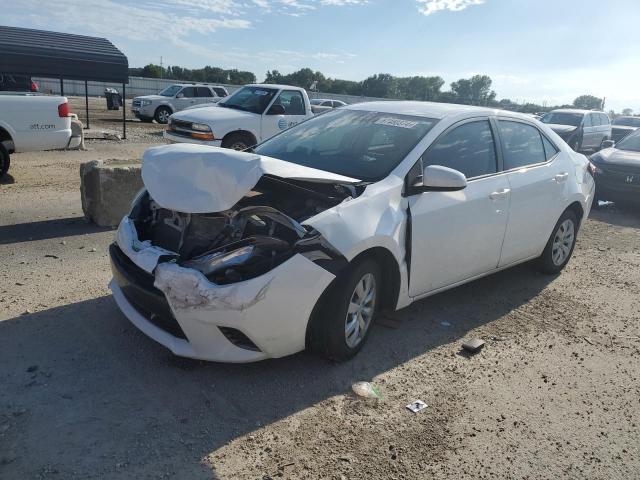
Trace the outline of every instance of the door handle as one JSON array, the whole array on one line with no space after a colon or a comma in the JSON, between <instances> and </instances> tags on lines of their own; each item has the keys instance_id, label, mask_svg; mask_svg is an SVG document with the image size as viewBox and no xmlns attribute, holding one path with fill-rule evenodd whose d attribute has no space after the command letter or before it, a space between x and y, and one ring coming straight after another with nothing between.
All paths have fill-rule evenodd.
<instances>
[{"instance_id":1,"label":"door handle","mask_svg":"<svg viewBox=\"0 0 640 480\"><path fill-rule=\"evenodd\" d=\"M562 172L562 173L555 175L554 179L557 183L561 183L567 180L569 174L566 172Z\"/></svg>"},{"instance_id":2,"label":"door handle","mask_svg":"<svg viewBox=\"0 0 640 480\"><path fill-rule=\"evenodd\" d=\"M490 199L495 200L501 199L505 197L509 194L510 190L509 188L503 188L503 189L493 192L489 195Z\"/></svg>"}]
</instances>

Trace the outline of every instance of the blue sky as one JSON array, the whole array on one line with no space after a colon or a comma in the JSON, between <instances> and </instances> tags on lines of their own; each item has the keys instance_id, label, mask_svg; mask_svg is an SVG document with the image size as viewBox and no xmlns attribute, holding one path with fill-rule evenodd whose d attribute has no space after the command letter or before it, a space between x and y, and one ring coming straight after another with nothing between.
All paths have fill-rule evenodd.
<instances>
[{"instance_id":1,"label":"blue sky","mask_svg":"<svg viewBox=\"0 0 640 480\"><path fill-rule=\"evenodd\" d=\"M579 94L588 93L607 98L607 109L632 108L640 114L640 0L136 0L21 0L3 6L2 24L107 37L127 55L132 67L161 62L189 67L209 65L253 71L261 81L267 70L276 69L284 73L307 66L333 77L356 80L381 72L397 75L439 75L449 82L478 73L491 76L499 98L552 104L572 101Z\"/></svg>"}]
</instances>

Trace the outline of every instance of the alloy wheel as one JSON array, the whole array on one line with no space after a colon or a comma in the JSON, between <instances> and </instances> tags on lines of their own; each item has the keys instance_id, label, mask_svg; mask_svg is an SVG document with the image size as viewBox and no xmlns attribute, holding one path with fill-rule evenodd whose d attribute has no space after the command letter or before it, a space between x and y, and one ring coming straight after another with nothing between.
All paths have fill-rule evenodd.
<instances>
[{"instance_id":1,"label":"alloy wheel","mask_svg":"<svg viewBox=\"0 0 640 480\"><path fill-rule=\"evenodd\" d=\"M569 256L575 240L575 229L574 222L570 219L566 219L559 227L554 236L552 251L552 260L555 265L559 266L563 264Z\"/></svg>"},{"instance_id":2,"label":"alloy wheel","mask_svg":"<svg viewBox=\"0 0 640 480\"><path fill-rule=\"evenodd\" d=\"M371 273L366 273L357 283L355 288L351 296L345 322L345 339L346 343L350 348L354 348L363 340L370 325L374 314L376 298L376 281L375 276Z\"/></svg>"}]
</instances>

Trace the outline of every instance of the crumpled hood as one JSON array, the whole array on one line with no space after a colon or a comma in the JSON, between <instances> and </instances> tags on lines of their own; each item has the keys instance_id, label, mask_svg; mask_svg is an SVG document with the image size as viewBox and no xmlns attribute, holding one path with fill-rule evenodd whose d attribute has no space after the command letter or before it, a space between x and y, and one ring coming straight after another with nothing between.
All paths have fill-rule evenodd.
<instances>
[{"instance_id":1,"label":"crumpled hood","mask_svg":"<svg viewBox=\"0 0 640 480\"><path fill-rule=\"evenodd\" d=\"M262 175L267 174L285 178L322 182L354 183L360 180L252 153L238 152L233 150L193 144L176 144L149 148L144 152L142 164L142 179L152 198L163 208L186 213L208 213L228 210L253 189Z\"/></svg>"},{"instance_id":2,"label":"crumpled hood","mask_svg":"<svg viewBox=\"0 0 640 480\"><path fill-rule=\"evenodd\" d=\"M211 124L212 123L221 120L240 120L248 118L254 118L258 115L252 113L234 109L222 107L218 104L214 105L205 105L207 107L184 110L173 115L172 118L197 123Z\"/></svg>"},{"instance_id":3,"label":"crumpled hood","mask_svg":"<svg viewBox=\"0 0 640 480\"><path fill-rule=\"evenodd\" d=\"M564 134L569 133L575 131L578 127L573 126L569 125L553 124L547 124L547 126L553 130L555 132L559 134L566 133Z\"/></svg>"}]
</instances>

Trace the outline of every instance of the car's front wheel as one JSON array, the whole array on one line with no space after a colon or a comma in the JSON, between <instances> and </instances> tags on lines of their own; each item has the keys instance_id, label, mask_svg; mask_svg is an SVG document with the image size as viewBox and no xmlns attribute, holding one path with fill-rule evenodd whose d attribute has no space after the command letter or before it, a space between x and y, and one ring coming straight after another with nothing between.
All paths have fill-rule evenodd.
<instances>
[{"instance_id":1,"label":"car's front wheel","mask_svg":"<svg viewBox=\"0 0 640 480\"><path fill-rule=\"evenodd\" d=\"M171 116L172 112L168 107L158 107L155 112L154 119L155 117L156 122L160 123L161 124L167 124L170 116Z\"/></svg>"},{"instance_id":2,"label":"car's front wheel","mask_svg":"<svg viewBox=\"0 0 640 480\"><path fill-rule=\"evenodd\" d=\"M329 294L321 299L323 303L314 321L316 330L315 347L330 359L341 361L351 358L361 349L370 331L380 304L382 281L380 268L374 260L366 259L351 267L340 276L331 288Z\"/></svg>"},{"instance_id":3,"label":"car's front wheel","mask_svg":"<svg viewBox=\"0 0 640 480\"><path fill-rule=\"evenodd\" d=\"M542 254L538 260L538 265L543 272L551 274L557 274L565 267L571 257L575 246L579 224L577 216L574 211L569 209L564 212L556 224L552 233Z\"/></svg>"},{"instance_id":4,"label":"car's front wheel","mask_svg":"<svg viewBox=\"0 0 640 480\"><path fill-rule=\"evenodd\" d=\"M10 156L8 151L0 142L0 179L8 172L10 164Z\"/></svg>"}]
</instances>

